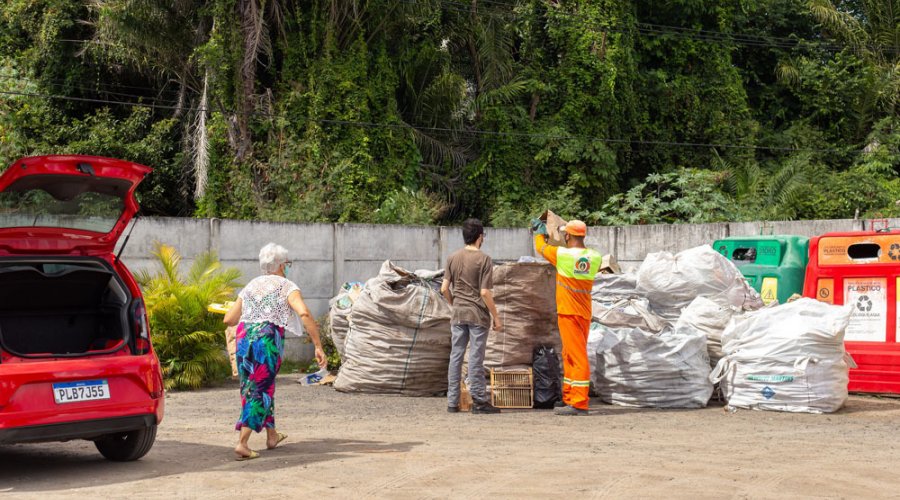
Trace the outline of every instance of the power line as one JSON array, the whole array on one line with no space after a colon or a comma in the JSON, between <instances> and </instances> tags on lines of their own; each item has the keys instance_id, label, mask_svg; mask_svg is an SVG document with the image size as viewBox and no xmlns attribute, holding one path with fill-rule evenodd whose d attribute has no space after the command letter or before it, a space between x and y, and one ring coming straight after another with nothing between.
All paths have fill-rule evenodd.
<instances>
[{"instance_id":1,"label":"power line","mask_svg":"<svg viewBox=\"0 0 900 500\"><path fill-rule=\"evenodd\" d=\"M158 88L143 86L138 86L116 83L92 82L92 84L102 88L103 87L110 88L125 89L144 90L152 92L165 92L174 93L178 90L165 90ZM21 78L26 78L33 79L33 77L27 76L17 77L10 75L0 75L2 77L10 79ZM48 80L56 83L60 85L69 85L59 80ZM78 88L84 88L83 86Z\"/></svg>"},{"instance_id":2,"label":"power line","mask_svg":"<svg viewBox=\"0 0 900 500\"><path fill-rule=\"evenodd\" d=\"M637 23L631 28L620 26L604 26L595 24L595 28L610 32L628 34L635 33L639 36L656 37L673 37L720 44L735 44L753 47L785 49L792 49L802 47L817 47L832 51L838 51L851 48L827 43L799 38L793 38L755 35L744 33L728 33L717 31L649 23ZM439 4L447 10L471 14L471 4L450 0L438 0ZM495 16L518 20L522 18L519 14L508 12L487 11L481 10L478 15ZM97 81L98 86L112 88L127 88L157 92L159 89L119 84L105 84ZM516 4L492 0L478 0L479 4L493 5L509 9L516 7ZM547 10L554 15L582 21L577 13L556 10ZM93 40L58 39L59 42L80 43L101 43ZM131 94L103 91L112 95L133 98L150 98ZM897 52L898 49L880 48L880 50L891 53ZM152 98L157 101L167 102L174 105L177 101ZM400 0L405 3L415 5L417 0ZM94 90L83 87L74 87L83 90Z\"/></svg>"},{"instance_id":3,"label":"power line","mask_svg":"<svg viewBox=\"0 0 900 500\"><path fill-rule=\"evenodd\" d=\"M156 97L152 97L116 92L100 89L79 86L51 80L51 81L42 82L43 84L62 89L72 88L73 89L89 92L97 92L121 97L125 97L137 99L149 99L155 102L160 102L175 105L179 101L166 100ZM0 79L11 80L19 80L22 78L16 76L0 74Z\"/></svg>"},{"instance_id":4,"label":"power line","mask_svg":"<svg viewBox=\"0 0 900 500\"><path fill-rule=\"evenodd\" d=\"M191 108L169 105L165 105L137 102L123 101L89 98L51 94L44 94L29 92L7 91L0 91L0 94L7 95L51 99L65 100L81 102L128 106L133 107L143 107L155 109L177 110L180 109L184 111L208 111L207 109L197 108Z\"/></svg>"},{"instance_id":5,"label":"power line","mask_svg":"<svg viewBox=\"0 0 900 500\"><path fill-rule=\"evenodd\" d=\"M710 43L742 45L752 47L790 49L808 47L815 47L832 52L839 52L846 49L857 51L853 48L819 41L797 38L768 36L743 33L728 33L717 31L638 22L631 29L627 26L600 26L596 25L592 26L605 31L629 34L633 31L640 35L658 37L672 36L684 39L692 39ZM450 0L437 0L446 10L470 14L472 5ZM479 15L485 15L514 20L521 20L522 16L513 12L489 11L479 11ZM567 12L559 10L548 10L555 16L570 18L584 23L583 18L577 13ZM494 5L507 8L515 7L515 5L488 0L478 0L479 4ZM900 48L869 46L868 48L896 54L900 52ZM415 5L416 0L402 0Z\"/></svg>"},{"instance_id":6,"label":"power line","mask_svg":"<svg viewBox=\"0 0 900 500\"><path fill-rule=\"evenodd\" d=\"M406 129L413 128L424 131L459 134L468 134L477 136L492 137L525 138L553 140L591 140L614 144L648 145L655 146L692 147L751 150L756 151L805 152L828 153L844 152L835 148L822 149L808 148L775 147L719 143L703 143L607 138L570 135L559 135L539 134L523 132L503 132L472 129L456 129L437 127L413 126L402 124L394 124L341 120L320 119L315 121L325 124L356 126L370 128L383 128Z\"/></svg>"},{"instance_id":7,"label":"power line","mask_svg":"<svg viewBox=\"0 0 900 500\"><path fill-rule=\"evenodd\" d=\"M114 83L94 82L94 85L104 87L121 88L125 88L137 90L144 90L156 92L178 92L175 90L162 90L152 87L128 85L119 83ZM89 43L93 41L89 40L61 39L57 39L56 42L81 43Z\"/></svg>"},{"instance_id":8,"label":"power line","mask_svg":"<svg viewBox=\"0 0 900 500\"><path fill-rule=\"evenodd\" d=\"M845 153L846 151L836 148L802 148L748 145L723 143L705 143L592 137L572 135L557 135L520 132L504 132L473 129L455 129L443 127L411 126L412 125L343 120L317 119L309 118L307 122L314 122L326 125L352 126L368 128L381 128L406 130L413 129L432 132L468 135L491 138L522 138L552 140L580 140L597 141L612 144L708 148L733 149L753 151L831 153ZM180 108L173 106L134 102L84 98L69 96L10 91L0 91L0 95L22 96L49 99L71 100L81 102L172 110ZM181 108L182 110L190 112L194 111L207 112L211 110L204 108ZM270 114L258 112L253 114L259 116L271 116Z\"/></svg>"},{"instance_id":9,"label":"power line","mask_svg":"<svg viewBox=\"0 0 900 500\"><path fill-rule=\"evenodd\" d=\"M632 26L599 25L595 22L593 27L604 31L648 37L672 37L717 44L740 45L751 47L780 49L817 48L832 52L848 50L858 53L858 49L815 40L810 40L797 37L782 37L741 33L732 33L679 26L637 22ZM444 10L468 14L472 12L472 4L451 0L437 0ZM481 10L478 14L513 20L521 20L522 16L514 12L500 12L489 10ZM584 23L583 19L578 13L562 11L558 9L548 10L553 16L573 19ZM478 0L478 5L485 4L510 9L517 8L517 4L491 0ZM870 49L896 54L900 52L900 48L869 46ZM60 42L77 43L104 43L94 40L59 39ZM155 90L148 88L121 85L122 88L131 88L143 90ZM418 4L417 0L399 0L412 6Z\"/></svg>"}]
</instances>

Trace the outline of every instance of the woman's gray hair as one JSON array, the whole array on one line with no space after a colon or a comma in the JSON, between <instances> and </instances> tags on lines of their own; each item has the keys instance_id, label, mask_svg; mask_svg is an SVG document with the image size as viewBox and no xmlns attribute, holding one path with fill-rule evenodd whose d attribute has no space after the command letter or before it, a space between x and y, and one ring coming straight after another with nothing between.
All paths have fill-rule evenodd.
<instances>
[{"instance_id":1,"label":"woman's gray hair","mask_svg":"<svg viewBox=\"0 0 900 500\"><path fill-rule=\"evenodd\" d=\"M270 274L277 272L282 264L286 263L288 259L288 251L283 247L274 243L268 243L260 249L259 260L261 270Z\"/></svg>"}]
</instances>

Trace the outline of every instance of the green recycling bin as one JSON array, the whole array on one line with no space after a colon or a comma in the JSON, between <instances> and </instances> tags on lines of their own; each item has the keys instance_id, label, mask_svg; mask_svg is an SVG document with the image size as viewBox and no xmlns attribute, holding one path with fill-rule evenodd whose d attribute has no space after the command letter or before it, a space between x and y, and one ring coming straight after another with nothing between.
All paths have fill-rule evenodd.
<instances>
[{"instance_id":1,"label":"green recycling bin","mask_svg":"<svg viewBox=\"0 0 900 500\"><path fill-rule=\"evenodd\" d=\"M744 276L750 285L759 292L764 303L768 304L776 300L780 303L785 303L792 294L802 294L808 258L809 238L790 235L765 235L756 236L731 237L715 241L712 247L734 263Z\"/></svg>"}]
</instances>

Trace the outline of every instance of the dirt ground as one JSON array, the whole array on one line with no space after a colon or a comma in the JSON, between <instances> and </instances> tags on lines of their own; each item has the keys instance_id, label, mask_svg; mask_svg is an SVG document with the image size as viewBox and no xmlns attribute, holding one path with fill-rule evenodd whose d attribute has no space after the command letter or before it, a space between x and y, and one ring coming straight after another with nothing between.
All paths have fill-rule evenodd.
<instances>
[{"instance_id":1,"label":"dirt ground","mask_svg":"<svg viewBox=\"0 0 900 500\"><path fill-rule=\"evenodd\" d=\"M728 412L719 406L687 411L632 409L595 403L588 417L557 417L546 411L507 411L499 415L447 414L443 398L414 398L341 394L328 387L296 385L293 377L280 376L276 402L278 429L290 435L281 447L247 463L232 460L239 397L236 384L195 392L174 392L167 395L167 413L153 450L139 462L114 463L104 460L89 442L54 443L0 447L0 500L8 498L472 498L572 497L781 498L789 497L870 498L900 496L900 400L853 396L844 410L831 416L748 411ZM250 442L255 449L264 448L264 437L257 435Z\"/></svg>"}]
</instances>

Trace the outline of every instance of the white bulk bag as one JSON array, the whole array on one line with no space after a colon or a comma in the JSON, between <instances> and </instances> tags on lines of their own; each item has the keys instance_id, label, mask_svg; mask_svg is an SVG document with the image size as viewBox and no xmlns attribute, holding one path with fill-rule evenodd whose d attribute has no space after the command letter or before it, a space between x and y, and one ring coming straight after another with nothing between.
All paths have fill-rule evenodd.
<instances>
[{"instance_id":1,"label":"white bulk bag","mask_svg":"<svg viewBox=\"0 0 900 500\"><path fill-rule=\"evenodd\" d=\"M611 304L605 304L596 300L592 301L592 320L608 327L615 328L629 327L638 328L651 332L660 332L668 323L650 310L649 302L645 299L624 299Z\"/></svg>"},{"instance_id":2,"label":"white bulk bag","mask_svg":"<svg viewBox=\"0 0 900 500\"><path fill-rule=\"evenodd\" d=\"M750 287L735 265L708 245L702 245L674 255L668 252L651 253L644 260L637 272L637 290L648 298L655 312L666 319L673 322L677 320L681 313L681 309L687 306L697 297L706 297L724 307L732 307L736 309L758 309L763 305L758 293Z\"/></svg>"},{"instance_id":3,"label":"white bulk bag","mask_svg":"<svg viewBox=\"0 0 900 500\"><path fill-rule=\"evenodd\" d=\"M647 332L639 328L610 328L595 322L589 337L589 357L594 357L595 365L591 372L595 391L604 402L625 406L668 408L701 408L706 406L713 391L713 386L709 379L710 367L707 352L705 335L697 333L676 333L670 328L658 333Z\"/></svg>"},{"instance_id":4,"label":"white bulk bag","mask_svg":"<svg viewBox=\"0 0 900 500\"><path fill-rule=\"evenodd\" d=\"M829 305L809 298L803 298L793 302L752 312L741 318L737 318L722 335L723 356L710 376L711 381L718 383L729 407L811 413L834 412L842 407L848 396L848 371L855 365L845 350L843 340L851 311L849 307Z\"/></svg>"},{"instance_id":5,"label":"white bulk bag","mask_svg":"<svg viewBox=\"0 0 900 500\"><path fill-rule=\"evenodd\" d=\"M644 299L623 299L610 304L601 301L595 296L592 302L592 321L589 333L587 349L595 391L597 386L596 373L596 353L605 351L620 341L615 335L603 335L603 332L609 330L638 328L650 332L660 332L667 324L664 320L650 311L648 301Z\"/></svg>"},{"instance_id":6,"label":"white bulk bag","mask_svg":"<svg viewBox=\"0 0 900 500\"><path fill-rule=\"evenodd\" d=\"M597 274L594 280L592 288L592 299L604 303L613 303L625 299L640 298L641 294L637 290L637 278L635 274L631 273L624 274Z\"/></svg>"},{"instance_id":7,"label":"white bulk bag","mask_svg":"<svg viewBox=\"0 0 900 500\"><path fill-rule=\"evenodd\" d=\"M732 308L722 306L705 297L697 297L683 310L681 315L675 324L675 332L684 333L698 332L706 335L708 352L710 359L711 366L715 366L723 356L721 344L722 335L734 315Z\"/></svg>"}]
</instances>

